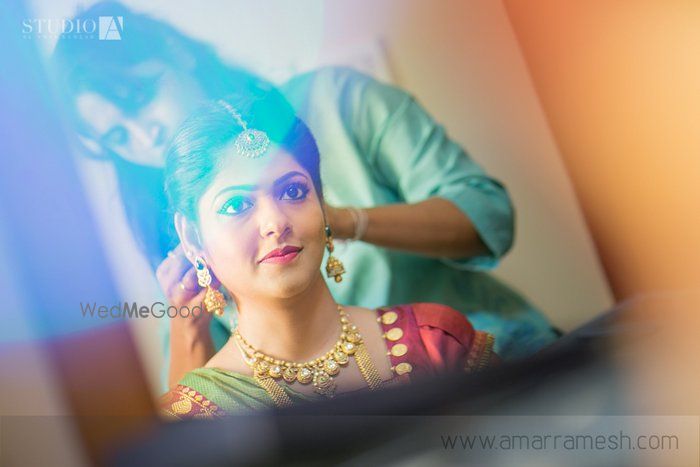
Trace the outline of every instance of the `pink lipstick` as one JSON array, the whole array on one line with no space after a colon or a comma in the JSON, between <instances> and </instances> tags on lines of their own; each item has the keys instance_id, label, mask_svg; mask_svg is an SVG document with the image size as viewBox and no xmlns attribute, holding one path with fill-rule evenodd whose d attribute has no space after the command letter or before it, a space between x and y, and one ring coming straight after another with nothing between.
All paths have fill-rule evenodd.
<instances>
[{"instance_id":1,"label":"pink lipstick","mask_svg":"<svg viewBox=\"0 0 700 467\"><path fill-rule=\"evenodd\" d=\"M296 258L302 249L301 247L291 246L286 246L282 248L278 248L271 251L262 258L258 263L279 264L286 264L290 262Z\"/></svg>"}]
</instances>

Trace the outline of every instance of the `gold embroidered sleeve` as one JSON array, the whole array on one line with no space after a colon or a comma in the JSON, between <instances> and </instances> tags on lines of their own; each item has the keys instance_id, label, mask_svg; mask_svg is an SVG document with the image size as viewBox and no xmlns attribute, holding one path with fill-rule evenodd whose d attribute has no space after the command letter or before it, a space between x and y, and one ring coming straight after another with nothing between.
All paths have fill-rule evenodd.
<instances>
[{"instance_id":1,"label":"gold embroidered sleeve","mask_svg":"<svg viewBox=\"0 0 700 467\"><path fill-rule=\"evenodd\" d=\"M183 385L177 385L174 389L161 396L159 403L161 413L165 418L178 420L190 418L202 418L207 419L223 415L221 409L215 404L195 390Z\"/></svg>"},{"instance_id":2,"label":"gold embroidered sleeve","mask_svg":"<svg viewBox=\"0 0 700 467\"><path fill-rule=\"evenodd\" d=\"M466 372L477 371L487 367L492 363L497 361L497 357L493 350L494 340L494 336L486 332L476 331L473 342L468 354L464 369Z\"/></svg>"}]
</instances>

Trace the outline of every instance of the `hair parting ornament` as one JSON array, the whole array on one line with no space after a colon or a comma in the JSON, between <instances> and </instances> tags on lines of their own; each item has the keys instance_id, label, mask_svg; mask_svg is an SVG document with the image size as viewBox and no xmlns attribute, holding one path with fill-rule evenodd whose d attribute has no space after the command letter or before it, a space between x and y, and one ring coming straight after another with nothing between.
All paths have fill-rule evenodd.
<instances>
[{"instance_id":1,"label":"hair parting ornament","mask_svg":"<svg viewBox=\"0 0 700 467\"><path fill-rule=\"evenodd\" d=\"M269 138L265 132L255 129L249 129L246 123L242 118L239 112L230 104L222 99L217 101L235 120L243 129L234 142L234 147L237 153L245 157L252 158L257 158L264 154L270 144Z\"/></svg>"}]
</instances>

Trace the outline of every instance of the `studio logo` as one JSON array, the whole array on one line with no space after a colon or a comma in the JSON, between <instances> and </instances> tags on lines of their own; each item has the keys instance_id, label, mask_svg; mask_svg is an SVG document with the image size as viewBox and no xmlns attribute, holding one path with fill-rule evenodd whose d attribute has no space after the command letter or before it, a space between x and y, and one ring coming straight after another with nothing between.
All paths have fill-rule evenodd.
<instances>
[{"instance_id":1,"label":"studio logo","mask_svg":"<svg viewBox=\"0 0 700 467\"><path fill-rule=\"evenodd\" d=\"M123 39L123 16L100 16L70 19L66 18L26 18L22 20L21 33L25 39L52 39L105 40L110 41Z\"/></svg>"},{"instance_id":2,"label":"studio logo","mask_svg":"<svg viewBox=\"0 0 700 467\"><path fill-rule=\"evenodd\" d=\"M123 31L123 16L99 16L99 40L121 40Z\"/></svg>"}]
</instances>

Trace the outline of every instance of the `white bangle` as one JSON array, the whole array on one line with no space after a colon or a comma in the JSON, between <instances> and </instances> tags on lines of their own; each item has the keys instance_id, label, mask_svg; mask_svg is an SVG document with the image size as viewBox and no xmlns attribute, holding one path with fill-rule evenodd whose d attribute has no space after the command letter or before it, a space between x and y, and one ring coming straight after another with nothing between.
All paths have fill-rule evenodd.
<instances>
[{"instance_id":1,"label":"white bangle","mask_svg":"<svg viewBox=\"0 0 700 467\"><path fill-rule=\"evenodd\" d=\"M353 218L354 224L354 235L352 239L353 241L357 241L362 239L366 232L368 225L368 216L365 210L352 207L348 207L349 212Z\"/></svg>"}]
</instances>

